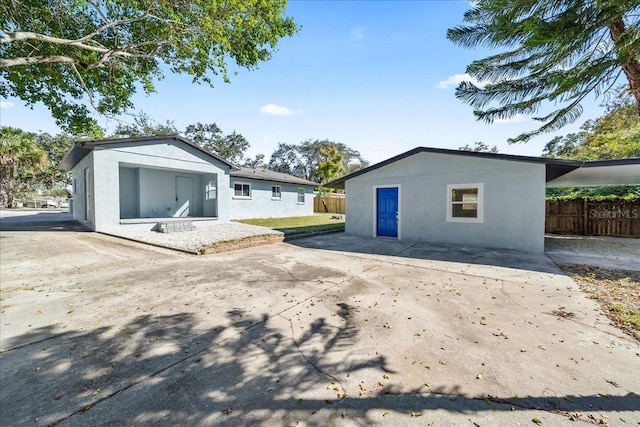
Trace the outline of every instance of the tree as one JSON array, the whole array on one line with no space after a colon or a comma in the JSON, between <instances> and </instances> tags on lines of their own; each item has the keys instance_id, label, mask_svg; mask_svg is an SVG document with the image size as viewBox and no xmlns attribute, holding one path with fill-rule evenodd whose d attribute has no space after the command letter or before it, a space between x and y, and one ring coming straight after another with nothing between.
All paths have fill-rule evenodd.
<instances>
[{"instance_id":1,"label":"tree","mask_svg":"<svg viewBox=\"0 0 640 427\"><path fill-rule=\"evenodd\" d=\"M100 114L117 115L133 107L132 97L140 87L147 94L155 92L154 81L163 77L164 70L191 75L195 83L203 83L213 86L212 77L220 75L223 81L229 82L228 61L242 68L255 69L259 63L270 58L279 40L296 32L298 28L291 18L285 16L286 0L229 0L222 2L206 0L61 0L53 2L38 0L4 0L0 5L0 97L17 96L29 106L41 102L49 108L55 120L64 130L75 133L96 127L96 121L91 116L87 102Z\"/></svg>"},{"instance_id":2,"label":"tree","mask_svg":"<svg viewBox=\"0 0 640 427\"><path fill-rule=\"evenodd\" d=\"M342 171L348 174L368 166L369 162L362 158L359 152L348 147L344 144L328 140L312 140L310 139L297 145L280 143L277 148L272 154L268 165L270 169L318 182L322 182L323 176L318 174L318 166L327 160L327 154L321 152L329 147L334 147L337 151L336 155L342 156Z\"/></svg>"},{"instance_id":3,"label":"tree","mask_svg":"<svg viewBox=\"0 0 640 427\"><path fill-rule=\"evenodd\" d=\"M258 154L253 158L245 158L245 160L243 166L246 167L255 169L260 168L267 168L267 164L264 162L265 156L264 154Z\"/></svg>"},{"instance_id":4,"label":"tree","mask_svg":"<svg viewBox=\"0 0 640 427\"><path fill-rule=\"evenodd\" d=\"M36 173L43 171L49 163L46 152L37 144L36 135L32 133L28 133L16 128L6 127L1 127L0 132L0 201L3 206L9 207L13 207L15 195L21 184L27 183L34 177Z\"/></svg>"},{"instance_id":5,"label":"tree","mask_svg":"<svg viewBox=\"0 0 640 427\"><path fill-rule=\"evenodd\" d=\"M468 145L468 144L463 147L459 147L459 150L465 151L478 152L499 153L497 146L490 147L486 143L479 141L475 142L474 141L474 146L472 147Z\"/></svg>"},{"instance_id":6,"label":"tree","mask_svg":"<svg viewBox=\"0 0 640 427\"><path fill-rule=\"evenodd\" d=\"M293 144L279 143L276 149L271 156L267 167L271 170L288 174L300 177L306 177L306 172L304 163L299 154L300 149L297 145Z\"/></svg>"},{"instance_id":7,"label":"tree","mask_svg":"<svg viewBox=\"0 0 640 427\"><path fill-rule=\"evenodd\" d=\"M322 158L317 167L316 175L318 178L321 185L338 178L339 174L344 170L343 160L343 156L335 145L330 145L320 149L320 154Z\"/></svg>"},{"instance_id":8,"label":"tree","mask_svg":"<svg viewBox=\"0 0 640 427\"><path fill-rule=\"evenodd\" d=\"M203 124L199 123L189 125L185 130L185 136L192 140L196 144L207 150L215 153L234 164L238 164L242 161L244 154L250 145L244 136L234 131L230 134L224 136L221 129L215 123L207 124Z\"/></svg>"},{"instance_id":9,"label":"tree","mask_svg":"<svg viewBox=\"0 0 640 427\"><path fill-rule=\"evenodd\" d=\"M580 132L569 134L563 137L555 137L544 147L543 156L547 157L564 158L583 160L612 159L628 157L640 157L640 118L635 111L635 104L631 96L621 96L608 103L606 113L601 117L594 120L588 120L582 126Z\"/></svg>"},{"instance_id":10,"label":"tree","mask_svg":"<svg viewBox=\"0 0 640 427\"><path fill-rule=\"evenodd\" d=\"M625 75L629 85L629 93L635 97L636 113L640 115L640 29L640 0L617 1L613 0L594 1L590 0L477 0L472 8L464 14L464 20L468 25L450 29L446 36L457 45L470 48L481 46L492 48L505 48L509 50L470 63L466 72L480 83L462 82L455 91L457 97L474 108L474 116L490 124L497 119L508 119L520 114L535 115L545 102L562 104L561 108L534 119L543 123L541 127L513 138L509 142L525 142L535 135L556 130L576 120L582 113L581 103L588 94L602 95L611 88L621 74Z\"/></svg>"},{"instance_id":11,"label":"tree","mask_svg":"<svg viewBox=\"0 0 640 427\"><path fill-rule=\"evenodd\" d=\"M139 112L133 119L133 123L129 123L119 122L114 132L108 138L121 138L166 135L174 135L179 133L173 122L168 120L164 124L157 122L152 119L144 112Z\"/></svg>"},{"instance_id":12,"label":"tree","mask_svg":"<svg viewBox=\"0 0 640 427\"><path fill-rule=\"evenodd\" d=\"M37 185L43 189L48 190L64 189L70 182L70 173L59 168L60 162L73 145L75 138L69 134L63 133L53 136L47 133L38 133L36 136L36 142L41 149L46 153L49 160L47 166L40 171L36 173L35 178Z\"/></svg>"}]
</instances>

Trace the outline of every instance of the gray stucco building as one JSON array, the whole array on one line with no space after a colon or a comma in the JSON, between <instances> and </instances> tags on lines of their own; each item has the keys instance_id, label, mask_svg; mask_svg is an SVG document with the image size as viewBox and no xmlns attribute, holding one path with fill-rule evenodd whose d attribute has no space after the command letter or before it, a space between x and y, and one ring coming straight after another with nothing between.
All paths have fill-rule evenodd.
<instances>
[{"instance_id":1,"label":"gray stucco building","mask_svg":"<svg viewBox=\"0 0 640 427\"><path fill-rule=\"evenodd\" d=\"M76 142L61 163L61 168L71 171L73 183L73 216L96 231L113 232L124 229L139 230L152 230L161 222L181 221L187 218L198 227L228 221L232 219L313 215L313 182L272 171L238 168L226 160L195 145L185 138L176 135Z\"/></svg>"},{"instance_id":2,"label":"gray stucco building","mask_svg":"<svg viewBox=\"0 0 640 427\"><path fill-rule=\"evenodd\" d=\"M554 159L419 147L326 184L327 187L346 188L346 233L361 236L398 238L403 240L510 249L531 252L544 251L545 187L557 180L576 185L571 175L589 185L588 180L605 177L605 183L627 183L640 180L640 158L618 161L582 162Z\"/></svg>"}]
</instances>

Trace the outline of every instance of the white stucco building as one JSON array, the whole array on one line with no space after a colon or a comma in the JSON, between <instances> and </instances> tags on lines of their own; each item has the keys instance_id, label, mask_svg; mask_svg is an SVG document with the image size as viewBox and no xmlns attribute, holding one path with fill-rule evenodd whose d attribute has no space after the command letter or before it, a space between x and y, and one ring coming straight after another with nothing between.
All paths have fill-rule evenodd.
<instances>
[{"instance_id":1,"label":"white stucco building","mask_svg":"<svg viewBox=\"0 0 640 427\"><path fill-rule=\"evenodd\" d=\"M595 185L640 183L640 159L609 160L589 162L419 147L326 184L327 187L344 188L346 195L346 233L361 236L394 238L403 240L509 249L531 252L542 252L544 248L545 208L545 187L557 185Z\"/></svg>"},{"instance_id":2,"label":"white stucco building","mask_svg":"<svg viewBox=\"0 0 640 427\"><path fill-rule=\"evenodd\" d=\"M82 141L76 143L61 162L61 168L71 171L73 183L73 216L96 231L113 232L124 229L147 230L155 229L159 224L189 220L197 227L242 218L256 218L313 215L313 182L273 171L238 168L226 160L197 146L180 135L104 140Z\"/></svg>"}]
</instances>

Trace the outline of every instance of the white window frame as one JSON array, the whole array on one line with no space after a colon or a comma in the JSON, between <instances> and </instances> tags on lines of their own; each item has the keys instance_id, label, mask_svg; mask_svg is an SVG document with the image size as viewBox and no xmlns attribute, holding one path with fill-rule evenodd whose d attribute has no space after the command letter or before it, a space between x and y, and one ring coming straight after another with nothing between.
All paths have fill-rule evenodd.
<instances>
[{"instance_id":1,"label":"white window frame","mask_svg":"<svg viewBox=\"0 0 640 427\"><path fill-rule=\"evenodd\" d=\"M241 199L248 200L252 198L252 190L251 183L247 182L235 181L237 182L233 182L233 199ZM242 187L242 194L244 194L244 186L248 186L249 190L249 196L240 195L240 196L236 195L236 191L235 189L236 185L241 185Z\"/></svg>"},{"instance_id":2,"label":"white window frame","mask_svg":"<svg viewBox=\"0 0 640 427\"><path fill-rule=\"evenodd\" d=\"M305 188L302 187L298 187L297 190L297 204L302 205L304 205L306 202L306 192ZM300 201L300 197L302 194L302 201ZM302 190L302 193L299 191Z\"/></svg>"},{"instance_id":3,"label":"white window frame","mask_svg":"<svg viewBox=\"0 0 640 427\"><path fill-rule=\"evenodd\" d=\"M469 184L453 184L447 185L446 200L446 222L472 223L484 223L484 205L483 201L484 197L484 189L483 183L471 183ZM452 191L459 189L470 189L472 188L477 189L477 216L474 218L453 217L453 204L461 204L464 202L452 202Z\"/></svg>"},{"instance_id":4,"label":"white window frame","mask_svg":"<svg viewBox=\"0 0 640 427\"><path fill-rule=\"evenodd\" d=\"M213 200L217 199L217 179L212 180L208 181L206 188L205 195L205 200Z\"/></svg>"},{"instance_id":5,"label":"white window frame","mask_svg":"<svg viewBox=\"0 0 640 427\"><path fill-rule=\"evenodd\" d=\"M272 190L271 200L278 201L280 201L282 198L281 191L281 186L279 185L272 185L272 187L271 192ZM277 196L274 196L274 189L277 189Z\"/></svg>"}]
</instances>

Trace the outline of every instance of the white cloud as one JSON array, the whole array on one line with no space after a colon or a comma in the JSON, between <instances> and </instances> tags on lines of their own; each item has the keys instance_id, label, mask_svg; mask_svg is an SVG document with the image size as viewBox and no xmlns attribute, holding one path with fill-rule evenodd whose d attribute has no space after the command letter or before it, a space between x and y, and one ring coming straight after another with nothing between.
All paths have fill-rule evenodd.
<instances>
[{"instance_id":1,"label":"white cloud","mask_svg":"<svg viewBox=\"0 0 640 427\"><path fill-rule=\"evenodd\" d=\"M303 113L299 110L293 110L286 107L273 104L267 104L259 108L260 112L267 115L279 116L283 117L287 117Z\"/></svg>"},{"instance_id":2,"label":"white cloud","mask_svg":"<svg viewBox=\"0 0 640 427\"><path fill-rule=\"evenodd\" d=\"M526 118L520 114L516 114L515 116L507 119L501 119L499 118L494 120L494 123L498 124L513 123L525 122Z\"/></svg>"},{"instance_id":3,"label":"white cloud","mask_svg":"<svg viewBox=\"0 0 640 427\"><path fill-rule=\"evenodd\" d=\"M4 101L0 101L0 108L2 109L6 109L14 107L15 104L11 102Z\"/></svg>"},{"instance_id":4,"label":"white cloud","mask_svg":"<svg viewBox=\"0 0 640 427\"><path fill-rule=\"evenodd\" d=\"M441 89L447 89L453 87L457 87L460 83L464 81L468 81L478 86L482 87L484 85L476 79L471 76L467 73L462 74L454 74L450 76L446 79L439 82L435 87Z\"/></svg>"}]
</instances>

